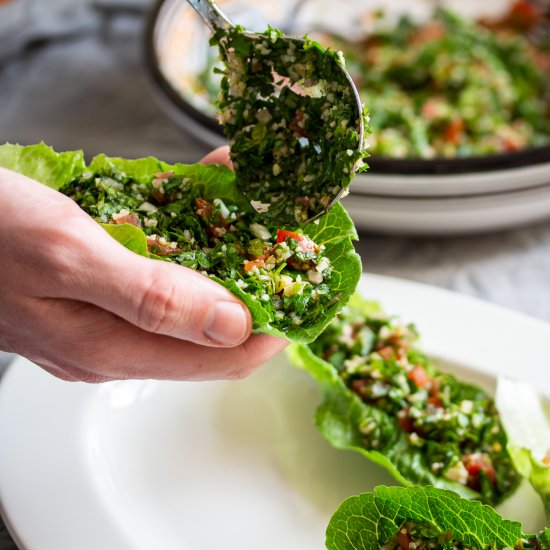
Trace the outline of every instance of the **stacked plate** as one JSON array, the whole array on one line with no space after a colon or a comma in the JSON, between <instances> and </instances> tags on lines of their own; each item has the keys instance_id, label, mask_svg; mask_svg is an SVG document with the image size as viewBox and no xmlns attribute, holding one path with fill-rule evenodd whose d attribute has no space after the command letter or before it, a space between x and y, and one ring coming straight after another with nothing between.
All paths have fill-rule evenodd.
<instances>
[{"instance_id":1,"label":"stacked plate","mask_svg":"<svg viewBox=\"0 0 550 550\"><path fill-rule=\"evenodd\" d=\"M550 218L550 146L545 146L527 150L484 157L430 160L372 158L370 172L357 176L352 185L351 193L344 203L359 228L383 233L428 235L463 234L504 229ZM208 46L209 30L185 0L158 0L152 12L146 38L147 60L157 98L179 125L212 148L225 143L210 98L217 85L211 76L216 53ZM435 2L403 0L393 0L391 4L382 0L360 0L336 3L332 0L244 0L218 0L217 2L232 19L250 29L264 30L268 24L285 29L290 34L302 34L307 30L336 26L340 34L351 38L365 31L362 12L380 7L397 16L406 10L415 17L424 18L432 12ZM497 0L482 5L477 0L447 1L443 4L466 15L492 15L506 10L512 0Z\"/></svg>"},{"instance_id":2,"label":"stacked plate","mask_svg":"<svg viewBox=\"0 0 550 550\"><path fill-rule=\"evenodd\" d=\"M443 235L477 233L514 227L550 218L550 151L546 162L515 168L497 170L440 175L367 174L358 176L353 182L350 196L343 201L345 205L359 228L394 234Z\"/></svg>"}]
</instances>

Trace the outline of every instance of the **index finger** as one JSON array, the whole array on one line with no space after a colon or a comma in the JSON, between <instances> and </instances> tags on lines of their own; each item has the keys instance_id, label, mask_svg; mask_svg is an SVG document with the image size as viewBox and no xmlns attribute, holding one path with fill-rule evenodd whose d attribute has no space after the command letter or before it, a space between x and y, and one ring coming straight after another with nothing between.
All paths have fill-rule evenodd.
<instances>
[{"instance_id":1,"label":"index finger","mask_svg":"<svg viewBox=\"0 0 550 550\"><path fill-rule=\"evenodd\" d=\"M207 154L200 162L203 164L222 164L228 166L233 171L233 166L229 154L230 150L229 146L222 146Z\"/></svg>"}]
</instances>

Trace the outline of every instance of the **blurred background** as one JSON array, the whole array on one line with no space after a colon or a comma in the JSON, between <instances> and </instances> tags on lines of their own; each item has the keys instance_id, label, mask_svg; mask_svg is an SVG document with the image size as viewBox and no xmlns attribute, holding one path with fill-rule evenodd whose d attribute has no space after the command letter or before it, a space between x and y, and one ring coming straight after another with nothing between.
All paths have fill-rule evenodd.
<instances>
[{"instance_id":1,"label":"blurred background","mask_svg":"<svg viewBox=\"0 0 550 550\"><path fill-rule=\"evenodd\" d=\"M277 24L296 34L311 32L317 39L347 52L348 65L372 114L372 171L356 179L346 203L361 233L358 248L367 272L407 278L464 292L550 321L550 102L548 82L550 71L547 37L548 2L472 1L449 2L380 0L336 2L310 1L220 1L230 15L252 29ZM223 139L214 122L211 104L217 85L210 72L216 61L207 43L208 33L183 0L48 0L0 0L0 140L28 144L44 141L58 150L83 149L88 158L100 152L132 158L153 155L170 162L196 162ZM0 527L0 550L16 548L6 531ZM444 4L454 11L430 19L435 9ZM405 6L412 18L399 21ZM471 23L471 17L482 18L482 23ZM0 366L10 359L0 354Z\"/></svg>"}]
</instances>

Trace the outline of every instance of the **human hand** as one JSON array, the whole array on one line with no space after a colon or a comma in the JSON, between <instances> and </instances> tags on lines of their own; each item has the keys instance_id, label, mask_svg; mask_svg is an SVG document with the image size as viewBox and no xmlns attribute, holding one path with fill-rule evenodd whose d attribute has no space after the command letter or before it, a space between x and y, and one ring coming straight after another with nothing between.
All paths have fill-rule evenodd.
<instances>
[{"instance_id":1,"label":"human hand","mask_svg":"<svg viewBox=\"0 0 550 550\"><path fill-rule=\"evenodd\" d=\"M250 335L251 320L249 311L237 298L222 286L195 271L177 265L145 258L131 252L113 239L69 198L35 181L5 169L0 169L0 235L2 239L2 258L0 262L0 350L22 354L59 378L72 381L101 382L115 379L142 378L185 380L232 379L246 376L286 345L287 341L263 335ZM229 164L227 147L209 154L203 161Z\"/></svg>"}]
</instances>

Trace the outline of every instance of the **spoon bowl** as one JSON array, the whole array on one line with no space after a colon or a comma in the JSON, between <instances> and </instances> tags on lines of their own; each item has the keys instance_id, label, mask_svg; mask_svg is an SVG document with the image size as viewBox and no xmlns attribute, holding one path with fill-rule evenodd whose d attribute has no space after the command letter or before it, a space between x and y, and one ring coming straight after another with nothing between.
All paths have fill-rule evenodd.
<instances>
[{"instance_id":1,"label":"spoon bowl","mask_svg":"<svg viewBox=\"0 0 550 550\"><path fill-rule=\"evenodd\" d=\"M212 42L218 44L226 69L219 105L219 117L231 146L231 153L240 189L260 215L267 220L294 226L311 222L323 214L345 195L354 173L363 166L366 119L359 95L340 54L323 48L312 40L287 36L271 28L263 33L253 33L233 24L212 0L187 0L213 32Z\"/></svg>"}]
</instances>

